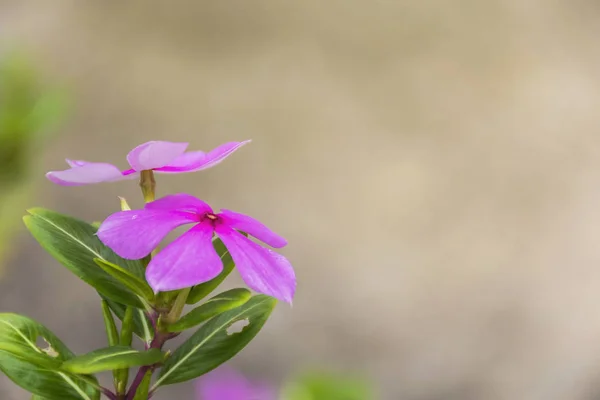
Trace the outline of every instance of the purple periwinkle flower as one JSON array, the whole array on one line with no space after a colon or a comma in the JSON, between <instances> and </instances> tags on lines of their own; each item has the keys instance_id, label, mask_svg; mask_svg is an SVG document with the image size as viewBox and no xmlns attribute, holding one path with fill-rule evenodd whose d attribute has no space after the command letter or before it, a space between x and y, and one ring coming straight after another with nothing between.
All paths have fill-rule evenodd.
<instances>
[{"instance_id":1,"label":"purple periwinkle flower","mask_svg":"<svg viewBox=\"0 0 600 400\"><path fill-rule=\"evenodd\" d=\"M207 374L196 380L195 384L197 397L196 400L276 400L276 393L274 389L268 385L249 381L246 377L234 370L222 367Z\"/></svg>"},{"instance_id":2,"label":"purple periwinkle flower","mask_svg":"<svg viewBox=\"0 0 600 400\"><path fill-rule=\"evenodd\" d=\"M243 231L276 249L284 247L287 243L285 239L275 233L258 221L246 215L227 210L215 214L208 204L188 194L173 194L146 204L144 209L118 212L108 217L101 225L97 233L101 241L122 257L128 259L140 259L151 253L170 231L181 225L195 224L192 228L168 245L152 258L146 270L146 280L156 292L182 289L208 281L217 276L223 270L223 264L212 243L213 232L219 237L227 248L246 285L257 292L269 295L290 303L295 292L296 280L292 266L285 257L252 241L237 231Z\"/></svg>"},{"instance_id":3,"label":"purple periwinkle flower","mask_svg":"<svg viewBox=\"0 0 600 400\"><path fill-rule=\"evenodd\" d=\"M89 162L80 160L66 160L71 168L61 171L50 171L45 176L54 183L65 186L76 186L134 178L143 170L152 170L159 173L181 173L198 171L212 167L218 164L242 146L249 142L249 141L226 143L207 153L200 151L185 152L189 143L158 141L151 141L135 147L127 156L127 160L131 168L122 171L114 165L106 163Z\"/></svg>"}]
</instances>

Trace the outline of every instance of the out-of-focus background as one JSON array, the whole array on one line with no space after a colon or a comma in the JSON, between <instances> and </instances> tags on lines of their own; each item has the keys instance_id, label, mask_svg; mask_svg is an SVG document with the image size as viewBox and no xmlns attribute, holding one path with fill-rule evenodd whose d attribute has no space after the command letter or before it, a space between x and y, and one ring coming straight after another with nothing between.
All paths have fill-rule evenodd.
<instances>
[{"instance_id":1,"label":"out-of-focus background","mask_svg":"<svg viewBox=\"0 0 600 400\"><path fill-rule=\"evenodd\" d=\"M215 169L190 175L159 176L159 193L188 191L216 206L252 214L291 241L285 252L296 268L300 286L292 309L282 304L258 337L233 363L249 375L277 382L297 370L311 366L360 373L374 381L383 400L593 400L600 394L600 4L589 0L533 0L445 1L391 0L67 1L0 0L0 55L14 48L25 49L40 71L67 90L74 104L60 130L31 158L33 193L0 222L16 221L0 287L0 309L24 313L43 322L79 353L104 345L97 295L48 256L18 223L26 207L40 205L93 221L101 219L118 208L118 194L140 206L139 190L131 181L78 188L55 187L42 177L46 170L63 169L65 157L112 162L125 168L125 154L137 144L150 140L190 141L190 148L208 150L226 141L250 139L254 141ZM156 400L191 397L191 384L161 390ZM0 377L0 399L25 400L25 394Z\"/></svg>"}]
</instances>

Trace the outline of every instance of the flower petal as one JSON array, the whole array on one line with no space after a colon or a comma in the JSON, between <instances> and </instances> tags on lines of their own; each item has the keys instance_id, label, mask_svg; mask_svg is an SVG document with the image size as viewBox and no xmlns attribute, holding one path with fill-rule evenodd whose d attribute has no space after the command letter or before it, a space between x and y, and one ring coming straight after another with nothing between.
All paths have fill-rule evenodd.
<instances>
[{"instance_id":1,"label":"flower petal","mask_svg":"<svg viewBox=\"0 0 600 400\"><path fill-rule=\"evenodd\" d=\"M186 170L189 165L195 165L200 162L206 157L206 153L202 151L193 151L189 152L186 152L182 154L175 159L166 166L159 169L163 172L170 172L168 171L177 172L181 170Z\"/></svg>"},{"instance_id":2,"label":"flower petal","mask_svg":"<svg viewBox=\"0 0 600 400\"><path fill-rule=\"evenodd\" d=\"M171 231L177 227L185 224L194 222L193 218L187 213L174 211L154 210L132 210L118 212L108 217L101 225L98 230L97 235L101 241L121 257L128 259L140 259L151 253L165 237Z\"/></svg>"},{"instance_id":3,"label":"flower petal","mask_svg":"<svg viewBox=\"0 0 600 400\"><path fill-rule=\"evenodd\" d=\"M185 153L163 167L155 169L158 172L171 173L192 172L210 168L218 164L242 146L250 142L250 140L240 142L231 142L221 145L207 153L199 151Z\"/></svg>"},{"instance_id":4,"label":"flower petal","mask_svg":"<svg viewBox=\"0 0 600 400\"><path fill-rule=\"evenodd\" d=\"M174 210L198 213L198 214L209 213L213 212L212 208L205 202L191 195L183 193L168 195L149 203L145 205L145 209L156 210Z\"/></svg>"},{"instance_id":5,"label":"flower petal","mask_svg":"<svg viewBox=\"0 0 600 400\"><path fill-rule=\"evenodd\" d=\"M174 241L153 257L146 270L146 279L155 292L182 289L205 282L214 278L223 270L223 264L212 243L213 227L207 223L200 223Z\"/></svg>"},{"instance_id":6,"label":"flower petal","mask_svg":"<svg viewBox=\"0 0 600 400\"><path fill-rule=\"evenodd\" d=\"M76 160L66 159L67 164L71 167L83 166L84 165L89 163L83 160Z\"/></svg>"},{"instance_id":7,"label":"flower petal","mask_svg":"<svg viewBox=\"0 0 600 400\"><path fill-rule=\"evenodd\" d=\"M296 287L296 280L293 268L286 258L273 251L253 242L225 224L218 224L215 231L229 251L242 278L249 287L257 292L269 295L290 303L294 295Z\"/></svg>"},{"instance_id":8,"label":"flower petal","mask_svg":"<svg viewBox=\"0 0 600 400\"><path fill-rule=\"evenodd\" d=\"M54 183L65 186L78 186L97 183L116 181L130 178L130 176L124 176L120 170L114 165L106 163L97 163L81 161L76 161L66 160L72 168L61 171L51 171L46 174L47 179Z\"/></svg>"},{"instance_id":9,"label":"flower petal","mask_svg":"<svg viewBox=\"0 0 600 400\"><path fill-rule=\"evenodd\" d=\"M189 143L159 141L151 141L140 145L133 149L127 156L127 160L133 169L137 171L148 170L162 167L168 164L184 153Z\"/></svg>"},{"instance_id":10,"label":"flower petal","mask_svg":"<svg viewBox=\"0 0 600 400\"><path fill-rule=\"evenodd\" d=\"M239 213L224 209L218 215L222 218L224 223L235 229L245 232L267 244L275 248L280 248L287 245L287 241L282 237L278 235L263 224L257 220L249 216Z\"/></svg>"}]
</instances>

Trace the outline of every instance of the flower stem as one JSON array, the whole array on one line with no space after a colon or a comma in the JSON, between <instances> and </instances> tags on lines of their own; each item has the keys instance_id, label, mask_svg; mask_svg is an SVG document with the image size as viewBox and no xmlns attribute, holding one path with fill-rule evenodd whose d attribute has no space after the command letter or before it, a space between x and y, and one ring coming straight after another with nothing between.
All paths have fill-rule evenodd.
<instances>
[{"instance_id":1,"label":"flower stem","mask_svg":"<svg viewBox=\"0 0 600 400\"><path fill-rule=\"evenodd\" d=\"M136 394L138 388L145 376L148 371L152 371L157 365L149 365L140 367L130 387L125 400L133 400ZM166 341L173 337L172 335L166 334L156 331L155 336L150 345L149 349L161 349Z\"/></svg>"},{"instance_id":2,"label":"flower stem","mask_svg":"<svg viewBox=\"0 0 600 400\"><path fill-rule=\"evenodd\" d=\"M117 400L117 395L116 395L108 389L106 388L102 388L101 391L108 399L113 400Z\"/></svg>"},{"instance_id":3,"label":"flower stem","mask_svg":"<svg viewBox=\"0 0 600 400\"><path fill-rule=\"evenodd\" d=\"M162 348L167 341L179 335L178 334L161 332L159 328L159 324L155 322L159 316L155 313L149 316L153 324L154 332L154 337L147 349L157 349L162 350ZM137 373L131 384L129 390L123 400L133 400L139 387L148 371L152 372L161 364L152 364L154 365L143 366L139 368Z\"/></svg>"},{"instance_id":4,"label":"flower stem","mask_svg":"<svg viewBox=\"0 0 600 400\"><path fill-rule=\"evenodd\" d=\"M155 191L156 183L154 177L153 170L145 170L141 171L140 178L140 186L146 203L151 202L155 200Z\"/></svg>"}]
</instances>

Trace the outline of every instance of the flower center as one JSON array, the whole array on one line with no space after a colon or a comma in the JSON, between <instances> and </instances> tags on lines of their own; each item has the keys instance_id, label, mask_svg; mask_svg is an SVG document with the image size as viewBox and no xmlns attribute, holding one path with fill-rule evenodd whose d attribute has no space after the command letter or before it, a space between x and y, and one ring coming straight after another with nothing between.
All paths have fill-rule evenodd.
<instances>
[{"instance_id":1,"label":"flower center","mask_svg":"<svg viewBox=\"0 0 600 400\"><path fill-rule=\"evenodd\" d=\"M216 215L212 213L207 213L202 216L201 221L206 221L206 220L214 226L215 226L216 223L219 222L220 218Z\"/></svg>"}]
</instances>

